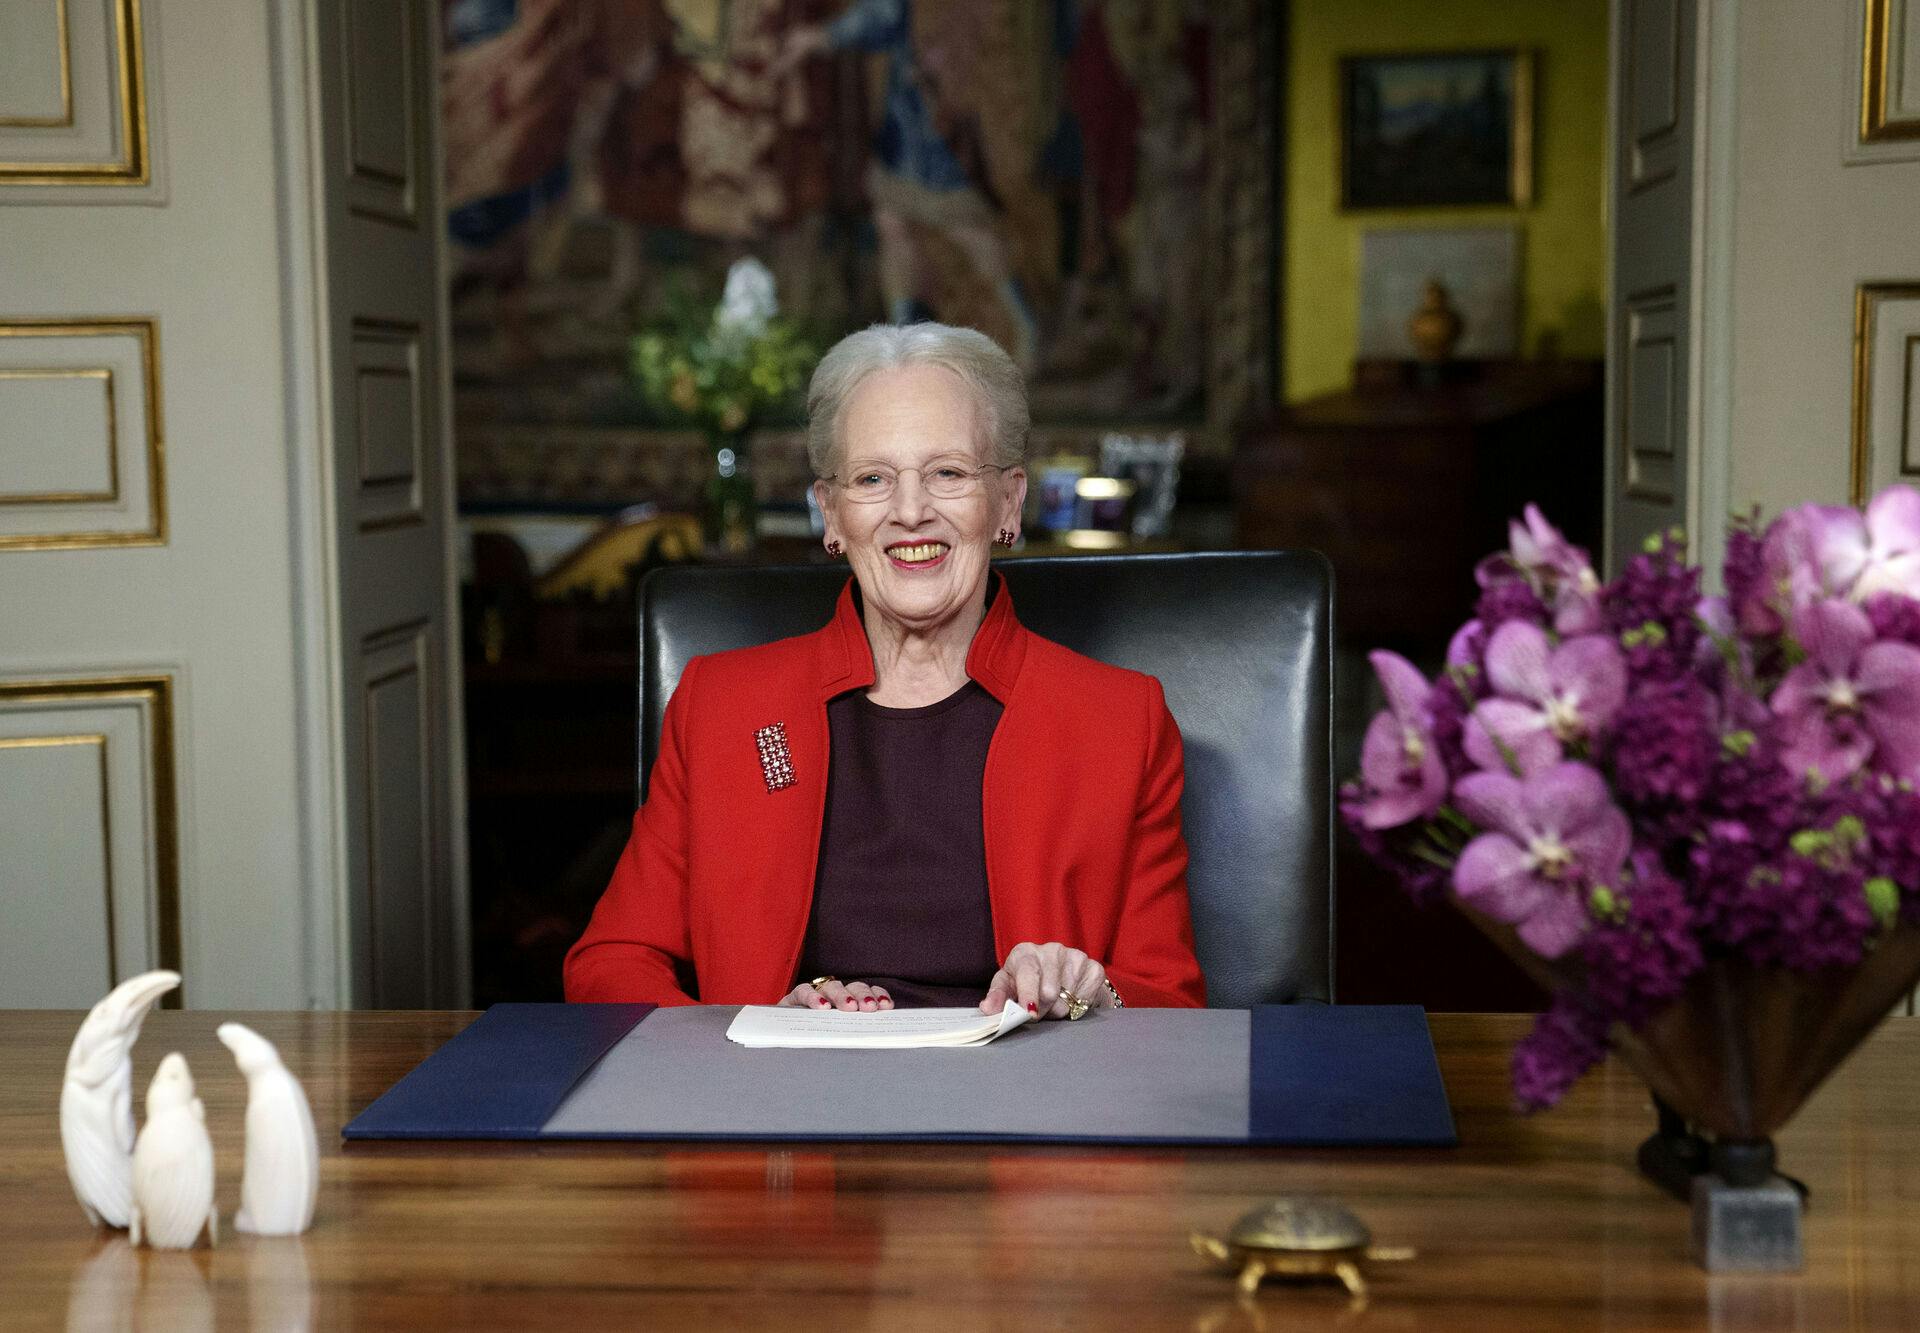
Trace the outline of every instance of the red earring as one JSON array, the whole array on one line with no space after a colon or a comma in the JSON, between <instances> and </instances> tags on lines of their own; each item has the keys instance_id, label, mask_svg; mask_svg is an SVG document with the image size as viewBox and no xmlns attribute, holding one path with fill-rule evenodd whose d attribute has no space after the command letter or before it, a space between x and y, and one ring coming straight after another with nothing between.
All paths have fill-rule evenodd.
<instances>
[{"instance_id":1,"label":"red earring","mask_svg":"<svg viewBox=\"0 0 1920 1333\"><path fill-rule=\"evenodd\" d=\"M836 539L827 541L825 548L829 554L836 557L842 554L844 548L841 542Z\"/></svg>"}]
</instances>

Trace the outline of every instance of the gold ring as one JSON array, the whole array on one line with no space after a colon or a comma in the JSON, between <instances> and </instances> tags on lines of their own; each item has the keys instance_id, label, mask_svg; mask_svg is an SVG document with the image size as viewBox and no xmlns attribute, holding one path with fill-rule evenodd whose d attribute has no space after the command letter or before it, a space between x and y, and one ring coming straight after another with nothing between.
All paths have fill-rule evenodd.
<instances>
[{"instance_id":1,"label":"gold ring","mask_svg":"<svg viewBox=\"0 0 1920 1333\"><path fill-rule=\"evenodd\" d=\"M1091 1007L1071 990L1063 988L1059 993L1059 998L1067 1003L1067 1021L1075 1021L1083 1017Z\"/></svg>"},{"instance_id":2,"label":"gold ring","mask_svg":"<svg viewBox=\"0 0 1920 1333\"><path fill-rule=\"evenodd\" d=\"M810 987L817 990L822 988L827 984L835 982L839 979L829 975L817 977L808 983Z\"/></svg>"}]
</instances>

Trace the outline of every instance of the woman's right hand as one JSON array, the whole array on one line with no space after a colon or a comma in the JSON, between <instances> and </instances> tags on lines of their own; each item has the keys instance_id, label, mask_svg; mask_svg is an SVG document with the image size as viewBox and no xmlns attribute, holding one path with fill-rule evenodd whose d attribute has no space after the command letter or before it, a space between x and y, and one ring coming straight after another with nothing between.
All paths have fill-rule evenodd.
<instances>
[{"instance_id":1,"label":"woman's right hand","mask_svg":"<svg viewBox=\"0 0 1920 1333\"><path fill-rule=\"evenodd\" d=\"M834 1009L852 1012L874 1012L894 1009L893 1002L884 988L857 981L843 982L836 979L827 981L817 989L810 983L799 984L778 1002L779 1006L802 1007L813 1009Z\"/></svg>"}]
</instances>

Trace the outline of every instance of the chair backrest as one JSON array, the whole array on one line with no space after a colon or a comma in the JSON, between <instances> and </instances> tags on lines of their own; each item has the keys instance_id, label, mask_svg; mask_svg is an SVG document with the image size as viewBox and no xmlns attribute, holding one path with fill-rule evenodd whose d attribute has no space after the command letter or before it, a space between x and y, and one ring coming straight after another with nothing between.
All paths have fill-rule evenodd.
<instances>
[{"instance_id":1,"label":"chair backrest","mask_svg":"<svg viewBox=\"0 0 1920 1333\"><path fill-rule=\"evenodd\" d=\"M1183 737L1186 773L1182 820L1190 853L1189 888L1198 953L1215 1007L1332 999L1333 960L1331 690L1331 569L1312 552L1228 552L1199 554L1048 557L1000 560L1020 620L1031 630L1083 654L1158 677ZM641 790L657 746L665 705L691 657L808 632L827 623L847 574L843 566L675 567L649 573L641 587Z\"/></svg>"}]
</instances>

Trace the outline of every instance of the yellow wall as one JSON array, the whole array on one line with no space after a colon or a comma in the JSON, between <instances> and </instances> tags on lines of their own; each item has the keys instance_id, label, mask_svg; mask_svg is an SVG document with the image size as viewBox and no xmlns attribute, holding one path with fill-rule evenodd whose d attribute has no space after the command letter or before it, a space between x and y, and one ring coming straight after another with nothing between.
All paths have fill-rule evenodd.
<instances>
[{"instance_id":1,"label":"yellow wall","mask_svg":"<svg viewBox=\"0 0 1920 1333\"><path fill-rule=\"evenodd\" d=\"M1287 99L1285 270L1281 314L1286 398L1289 402L1348 387L1356 351L1360 237L1366 227L1454 226L1517 221L1522 226L1522 353L1539 354L1544 337L1567 356L1600 357L1604 348L1604 187L1608 36L1605 0L1293 0ZM1342 213L1338 208L1338 59L1349 54L1522 46L1536 52L1535 201L1527 208L1458 207Z\"/></svg>"}]
</instances>

